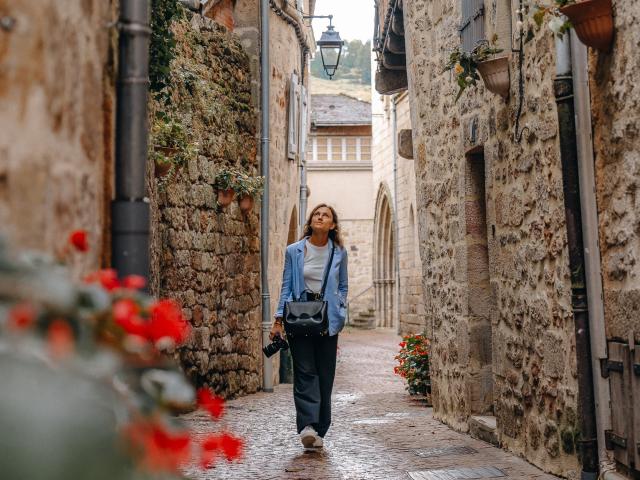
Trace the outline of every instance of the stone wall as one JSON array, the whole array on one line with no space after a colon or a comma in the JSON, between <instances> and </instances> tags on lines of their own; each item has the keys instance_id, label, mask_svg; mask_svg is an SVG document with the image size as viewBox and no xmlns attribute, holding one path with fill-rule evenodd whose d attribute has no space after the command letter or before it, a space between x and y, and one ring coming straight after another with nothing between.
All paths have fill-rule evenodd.
<instances>
[{"instance_id":1,"label":"stone wall","mask_svg":"<svg viewBox=\"0 0 640 480\"><path fill-rule=\"evenodd\" d=\"M398 242L400 281L399 302L400 328L401 334L422 332L427 328L426 319L424 315L424 299L421 280L422 276L422 266L419 260L417 232L418 216L416 205L416 180L413 160L397 156L398 173ZM390 201L393 202L394 189L393 156L393 136L391 112L391 98L374 94L374 103L372 154L374 167L373 175L374 195L378 195L381 189L388 189L391 195ZM405 93L397 98L397 131L404 129L411 129L411 117L409 97ZM374 252L374 255L381 255L381 252ZM380 218L374 219L379 224Z\"/></svg>"},{"instance_id":2,"label":"stone wall","mask_svg":"<svg viewBox=\"0 0 640 480\"><path fill-rule=\"evenodd\" d=\"M252 105L249 59L236 38L214 22L197 15L188 15L173 24L176 47L171 67L172 94L167 105L157 102L152 103L152 118L162 111L180 120L187 129L190 142L198 142L199 154L170 176L154 182L154 206L153 267L157 294L178 299L194 328L187 345L177 353L186 372L196 384L208 384L218 393L228 397L257 391L261 384L261 355L259 257L259 203L245 216L235 202L224 209L217 207L214 185L216 172L222 167L233 166L257 175L256 113Z\"/></svg>"},{"instance_id":3,"label":"stone wall","mask_svg":"<svg viewBox=\"0 0 640 480\"><path fill-rule=\"evenodd\" d=\"M73 257L72 262L77 272L89 270L108 263L108 223L112 184L113 152L114 73L113 69L115 30L106 27L115 17L112 0L87 0L24 2L10 2L2 0L0 4L0 16L8 22L8 28L0 28L0 156L0 221L2 233L16 246L57 254L65 247L70 230L84 227L90 234L91 251L86 255Z\"/></svg>"},{"instance_id":4,"label":"stone wall","mask_svg":"<svg viewBox=\"0 0 640 480\"><path fill-rule=\"evenodd\" d=\"M554 56L553 40L547 29L541 30L525 48L525 94L521 124L528 127L519 143L514 136L518 100L517 55L511 57L511 95L508 102L486 91L481 84L454 101L458 87L451 74L441 72L450 52L459 44L460 2L445 3L417 0L404 5L418 205L417 212L427 323L432 324L433 398L435 415L457 429L467 430L471 414L495 414L500 443L548 471L571 477L576 469L577 403L576 360L563 201L562 181L557 134L557 114L553 96ZM486 39L498 32L500 45L509 52L509 35L510 2L486 1Z\"/></svg>"},{"instance_id":5,"label":"stone wall","mask_svg":"<svg viewBox=\"0 0 640 480\"><path fill-rule=\"evenodd\" d=\"M596 181L600 228L600 241L602 260L607 337L625 342L634 334L636 343L640 343L640 191L640 118L636 101L640 96L640 87L636 79L640 71L640 60L635 53L640 35L636 27L640 18L640 3L620 0L614 1L615 39L611 54L592 53L590 68L596 171Z\"/></svg>"}]
</instances>

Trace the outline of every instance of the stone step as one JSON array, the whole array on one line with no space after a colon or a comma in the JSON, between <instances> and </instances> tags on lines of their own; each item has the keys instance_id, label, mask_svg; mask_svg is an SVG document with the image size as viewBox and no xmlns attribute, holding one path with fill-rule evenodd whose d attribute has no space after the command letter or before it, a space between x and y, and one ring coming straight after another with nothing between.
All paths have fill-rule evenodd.
<instances>
[{"instance_id":1,"label":"stone step","mask_svg":"<svg viewBox=\"0 0 640 480\"><path fill-rule=\"evenodd\" d=\"M472 437L494 445L499 447L499 443L497 435L497 425L495 416L483 416L478 415L469 417L469 432Z\"/></svg>"}]
</instances>

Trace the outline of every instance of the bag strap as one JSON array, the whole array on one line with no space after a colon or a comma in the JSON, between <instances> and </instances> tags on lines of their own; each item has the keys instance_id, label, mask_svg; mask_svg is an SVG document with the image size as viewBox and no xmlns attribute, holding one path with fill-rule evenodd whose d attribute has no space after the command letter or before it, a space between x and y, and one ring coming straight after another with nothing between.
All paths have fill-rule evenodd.
<instances>
[{"instance_id":1,"label":"bag strap","mask_svg":"<svg viewBox=\"0 0 640 480\"><path fill-rule=\"evenodd\" d=\"M325 289L326 289L326 285L334 256L335 248L335 242L332 247L332 248L329 261L327 266L320 294L321 298L324 299Z\"/></svg>"}]
</instances>

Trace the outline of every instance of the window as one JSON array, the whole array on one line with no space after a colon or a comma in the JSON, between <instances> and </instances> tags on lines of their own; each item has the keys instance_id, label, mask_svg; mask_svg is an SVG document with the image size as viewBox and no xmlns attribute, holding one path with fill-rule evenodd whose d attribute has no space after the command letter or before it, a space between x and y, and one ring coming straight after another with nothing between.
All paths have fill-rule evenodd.
<instances>
[{"instance_id":1,"label":"window","mask_svg":"<svg viewBox=\"0 0 640 480\"><path fill-rule=\"evenodd\" d=\"M360 140L360 156L359 161L371 161L371 137L362 137Z\"/></svg>"},{"instance_id":2,"label":"window","mask_svg":"<svg viewBox=\"0 0 640 480\"><path fill-rule=\"evenodd\" d=\"M317 161L327 161L328 156L327 155L327 137L315 137L314 140L314 152L313 159Z\"/></svg>"},{"instance_id":3,"label":"window","mask_svg":"<svg viewBox=\"0 0 640 480\"><path fill-rule=\"evenodd\" d=\"M484 39L484 12L485 14L484 0L461 0L462 21L459 29L461 40L462 48L464 52L471 52L477 44Z\"/></svg>"},{"instance_id":4,"label":"window","mask_svg":"<svg viewBox=\"0 0 640 480\"><path fill-rule=\"evenodd\" d=\"M298 131L299 123L298 124L299 94L298 78L296 74L292 74L289 85L289 110L288 123L289 121L288 130L288 159L295 159L298 152L299 129Z\"/></svg>"}]
</instances>

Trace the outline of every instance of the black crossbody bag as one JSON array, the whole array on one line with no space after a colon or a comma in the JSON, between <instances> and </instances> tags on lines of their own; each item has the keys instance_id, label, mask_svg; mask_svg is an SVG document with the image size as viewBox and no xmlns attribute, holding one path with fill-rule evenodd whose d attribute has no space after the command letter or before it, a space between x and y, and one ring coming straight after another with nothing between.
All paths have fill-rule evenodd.
<instances>
[{"instance_id":1,"label":"black crossbody bag","mask_svg":"<svg viewBox=\"0 0 640 480\"><path fill-rule=\"evenodd\" d=\"M323 336L328 335L329 328L328 313L328 305L324 298L326 285L331 268L335 249L335 244L332 248L329 261L326 270L320 293L316 300L308 300L307 291L306 290L301 294L307 298L304 300L300 299L284 303L283 322L287 336L291 337L306 336Z\"/></svg>"}]
</instances>

